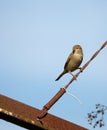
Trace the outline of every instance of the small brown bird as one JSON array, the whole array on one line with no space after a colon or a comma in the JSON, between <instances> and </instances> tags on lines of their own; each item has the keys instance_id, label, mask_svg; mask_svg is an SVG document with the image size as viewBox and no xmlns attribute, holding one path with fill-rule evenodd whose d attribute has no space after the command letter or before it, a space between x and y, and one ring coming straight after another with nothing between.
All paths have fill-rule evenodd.
<instances>
[{"instance_id":1,"label":"small brown bird","mask_svg":"<svg viewBox=\"0 0 107 130\"><path fill-rule=\"evenodd\" d=\"M65 64L63 72L61 73L55 81L59 80L64 74L69 73L73 76L75 76L71 73L75 70L77 69L81 69L79 67L82 62L83 58L83 53L82 49L80 45L76 45L74 46L73 47L72 52L69 56Z\"/></svg>"}]
</instances>

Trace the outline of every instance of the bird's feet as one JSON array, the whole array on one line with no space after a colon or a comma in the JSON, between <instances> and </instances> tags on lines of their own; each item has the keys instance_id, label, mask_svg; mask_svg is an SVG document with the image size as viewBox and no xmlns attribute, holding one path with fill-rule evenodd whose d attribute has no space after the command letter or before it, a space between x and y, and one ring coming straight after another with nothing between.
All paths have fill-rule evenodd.
<instances>
[{"instance_id":1,"label":"bird's feet","mask_svg":"<svg viewBox=\"0 0 107 130\"><path fill-rule=\"evenodd\" d=\"M82 72L83 72L82 67L77 68Z\"/></svg>"},{"instance_id":2,"label":"bird's feet","mask_svg":"<svg viewBox=\"0 0 107 130\"><path fill-rule=\"evenodd\" d=\"M76 75L73 75L72 72L68 72L73 76L74 80L78 81L77 80L77 79Z\"/></svg>"}]
</instances>

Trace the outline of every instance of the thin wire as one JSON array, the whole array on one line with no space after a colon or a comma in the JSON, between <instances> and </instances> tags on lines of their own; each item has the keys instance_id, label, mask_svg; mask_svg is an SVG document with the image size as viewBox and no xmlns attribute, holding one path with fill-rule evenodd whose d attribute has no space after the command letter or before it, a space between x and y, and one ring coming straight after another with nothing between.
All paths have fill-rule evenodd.
<instances>
[{"instance_id":1,"label":"thin wire","mask_svg":"<svg viewBox=\"0 0 107 130\"><path fill-rule=\"evenodd\" d=\"M78 101L78 102L81 106L83 104L79 98L73 94L67 91L66 92L67 94L71 96L77 101Z\"/></svg>"}]
</instances>

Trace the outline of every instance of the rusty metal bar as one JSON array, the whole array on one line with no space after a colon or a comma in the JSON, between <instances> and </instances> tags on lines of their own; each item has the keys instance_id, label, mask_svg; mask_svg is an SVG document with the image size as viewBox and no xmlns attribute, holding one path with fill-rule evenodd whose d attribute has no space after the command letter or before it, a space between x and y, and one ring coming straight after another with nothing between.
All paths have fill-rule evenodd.
<instances>
[{"instance_id":1,"label":"rusty metal bar","mask_svg":"<svg viewBox=\"0 0 107 130\"><path fill-rule=\"evenodd\" d=\"M41 119L46 116L47 113L50 108L61 98L66 91L66 90L69 86L75 79L74 77L76 77L77 78L82 71L83 73L83 71L89 64L99 53L107 44L107 40L106 42L104 42L102 46L101 45L100 49L95 52L89 60L90 61L88 61L81 67L80 71L76 73L66 86L59 90L59 91L48 103L44 106L43 107L41 111L41 113L42 114L38 115L38 119Z\"/></svg>"},{"instance_id":2,"label":"rusty metal bar","mask_svg":"<svg viewBox=\"0 0 107 130\"><path fill-rule=\"evenodd\" d=\"M41 114L36 118L41 119L47 115L47 111L54 105L52 104L55 104L60 97L66 92L64 88L61 88L55 96L44 106L43 107L42 111L41 109Z\"/></svg>"},{"instance_id":3,"label":"rusty metal bar","mask_svg":"<svg viewBox=\"0 0 107 130\"><path fill-rule=\"evenodd\" d=\"M31 130L87 130L87 129L70 122L62 119L53 115L49 114L44 118L40 120L36 120L37 114L38 116L41 112L41 111L35 108L24 104L20 102L19 102L7 97L0 94L0 119L2 119L10 122L25 128Z\"/></svg>"}]
</instances>

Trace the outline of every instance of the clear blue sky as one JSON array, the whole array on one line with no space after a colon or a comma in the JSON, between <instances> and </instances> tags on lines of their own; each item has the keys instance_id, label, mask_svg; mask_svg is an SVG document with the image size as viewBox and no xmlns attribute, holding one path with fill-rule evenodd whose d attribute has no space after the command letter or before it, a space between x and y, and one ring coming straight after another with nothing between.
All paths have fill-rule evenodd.
<instances>
[{"instance_id":1,"label":"clear blue sky","mask_svg":"<svg viewBox=\"0 0 107 130\"><path fill-rule=\"evenodd\" d=\"M0 3L0 94L2 94L27 104L40 109L56 94L58 90L66 84L71 79L71 75L67 74L60 79L59 81L55 82L56 78L63 69L64 64L69 54L72 50L72 46L75 44L79 44L82 46L84 53L84 59L82 65L89 59L92 55L107 39L107 1L105 0L99 1L101 0L80 0L82 1L77 0L73 1L73 0L23 0L14 1L16 0L2 0ZM83 105L78 104L78 102L68 95L66 94L49 110L49 114L50 113L85 127L92 130L92 127L89 126L87 122L87 113L94 109L94 105L97 103L107 105L107 80L106 76L107 70L107 46L96 58L88 67L78 78L77 81L73 82L68 90L69 91L79 97L83 104ZM5 130L22 130L23 128L10 124L7 122L0 120L0 129ZM107 117L105 117L106 126L101 129L103 130L107 130Z\"/></svg>"}]
</instances>

